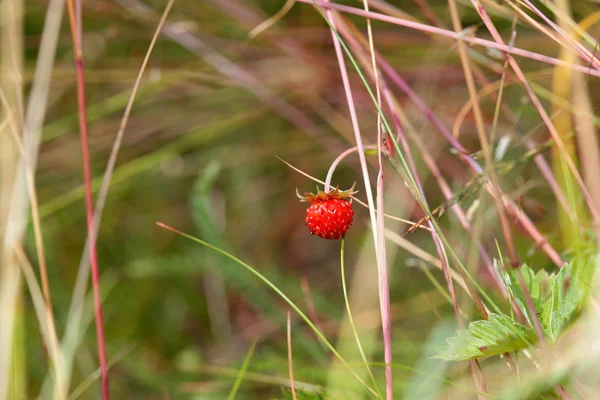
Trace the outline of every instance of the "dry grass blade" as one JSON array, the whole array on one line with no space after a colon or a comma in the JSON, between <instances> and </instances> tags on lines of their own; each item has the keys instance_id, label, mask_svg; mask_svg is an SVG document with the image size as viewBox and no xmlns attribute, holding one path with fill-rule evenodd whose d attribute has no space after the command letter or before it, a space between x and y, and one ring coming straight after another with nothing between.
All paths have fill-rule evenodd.
<instances>
[{"instance_id":1,"label":"dry grass blade","mask_svg":"<svg viewBox=\"0 0 600 400\"><path fill-rule=\"evenodd\" d=\"M44 336L45 344L49 347L51 362L54 367L55 387L55 394L59 400L63 398L66 390L62 363L59 346L56 338L54 316L52 310L52 303L44 245L34 176L29 158L25 148L17 131L17 127L13 118L8 118L11 136L15 143L21 156L18 173L24 174L27 203L31 202L31 210L35 244L39 265L45 309L44 315L47 331ZM16 204L18 210L14 211L12 222L8 227L6 240L12 247L5 248L15 250L21 264L29 262L20 246L25 226L20 226L20 221L28 221L20 216L20 205ZM5 108L8 104L4 93L0 92L0 102ZM13 201L20 191L19 186L15 186L15 191L13 195ZM33 286L31 279L26 277L30 290ZM23 209L27 211L27 206Z\"/></svg>"},{"instance_id":2,"label":"dry grass blade","mask_svg":"<svg viewBox=\"0 0 600 400\"><path fill-rule=\"evenodd\" d=\"M492 150L485 130L482 112L479 102L476 99L477 95L477 91L469 60L464 43L458 41L458 49L465 78L472 102L478 136L481 147L486 163L486 174L489 178L490 182L490 188L492 189L494 202L497 211L511 264L514 268L520 264L516 249L512 232L508 218L506 208L502 201L501 194L492 156ZM456 32L461 32L463 28L459 16L455 0L448 0L450 9L453 27Z\"/></svg>"},{"instance_id":3,"label":"dry grass blade","mask_svg":"<svg viewBox=\"0 0 600 400\"><path fill-rule=\"evenodd\" d=\"M589 210L596 225L600 225L600 214L594 204L589 191L586 186L581 176L560 135L557 131L549 116L538 97L527 80L522 70L514 58L507 51L506 56L510 65L520 81L528 96L531 100L541 118L548 129L555 142L557 147L564 158L564 161L580 187L582 195L586 202ZM470 0L494 39L499 44L505 45L502 38L487 14L485 10L478 0Z\"/></svg>"},{"instance_id":4,"label":"dry grass blade","mask_svg":"<svg viewBox=\"0 0 600 400\"><path fill-rule=\"evenodd\" d=\"M248 34L248 39L252 39L254 38L263 32L268 29L282 19L291 9L295 3L295 0L286 0L286 2L280 10L274 15L251 30Z\"/></svg>"},{"instance_id":5,"label":"dry grass blade","mask_svg":"<svg viewBox=\"0 0 600 400\"><path fill-rule=\"evenodd\" d=\"M20 136L23 124L23 84L22 80L24 48L22 27L24 23L24 0L5 0L0 2L0 96L2 96L2 106L0 110L0 180L0 351L0 400L27 394L26 377L26 363L23 331L24 313L21 285L21 272L14 258L13 249L21 240L14 235L9 236L8 225L13 224L23 224L27 219L27 213L12 214L10 207L10 196L13 191L18 162L19 150L12 136L13 132Z\"/></svg>"},{"instance_id":6,"label":"dry grass blade","mask_svg":"<svg viewBox=\"0 0 600 400\"><path fill-rule=\"evenodd\" d=\"M32 171L36 170L39 147L44 119L46 112L50 83L64 6L64 0L51 0L49 3L40 44L40 50L37 58L34 78L27 106L22 139L24 151L19 163L10 205L12 217L7 228L7 236L12 237L15 242L20 240L26 228L29 200L27 184L27 174L26 169Z\"/></svg>"},{"instance_id":7,"label":"dry grass blade","mask_svg":"<svg viewBox=\"0 0 600 400\"><path fill-rule=\"evenodd\" d=\"M39 286L33 269L24 251L21 247L15 247L14 251L19 261L28 286L40 326L44 342L48 344L50 359L54 377L54 388L53 399L58 400L66 399L67 389L64 378L63 357L56 332L52 311Z\"/></svg>"},{"instance_id":8,"label":"dry grass blade","mask_svg":"<svg viewBox=\"0 0 600 400\"><path fill-rule=\"evenodd\" d=\"M479 176L473 179L459 192L454 195L444 203L432 210L431 215L441 217L446 211L448 209L460 204L465 198L476 195L476 194L486 182L486 178ZM405 232L405 235L413 232L423 224L427 223L431 218L429 215L425 215L413 225Z\"/></svg>"}]
</instances>

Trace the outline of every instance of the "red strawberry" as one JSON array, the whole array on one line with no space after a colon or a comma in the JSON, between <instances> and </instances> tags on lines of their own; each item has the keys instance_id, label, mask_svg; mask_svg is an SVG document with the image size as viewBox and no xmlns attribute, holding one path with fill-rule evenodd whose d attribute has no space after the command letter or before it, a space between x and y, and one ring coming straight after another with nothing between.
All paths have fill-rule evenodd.
<instances>
[{"instance_id":1,"label":"red strawberry","mask_svg":"<svg viewBox=\"0 0 600 400\"><path fill-rule=\"evenodd\" d=\"M350 227L353 221L354 213L352 209L352 203L345 200L345 198L356 192L348 191L341 191L337 188L326 193L319 190L317 194L313 194L305 193L305 196L297 195L301 200L310 202L311 204L306 211L306 216L305 221L311 233L325 239L337 240L342 238Z\"/></svg>"}]
</instances>

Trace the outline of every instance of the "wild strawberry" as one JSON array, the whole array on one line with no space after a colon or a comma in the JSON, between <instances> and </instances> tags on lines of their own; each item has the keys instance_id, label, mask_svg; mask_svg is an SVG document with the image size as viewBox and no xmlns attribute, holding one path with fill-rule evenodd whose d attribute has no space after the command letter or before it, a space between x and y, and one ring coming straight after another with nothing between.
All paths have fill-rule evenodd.
<instances>
[{"instance_id":1,"label":"wild strawberry","mask_svg":"<svg viewBox=\"0 0 600 400\"><path fill-rule=\"evenodd\" d=\"M305 222L311 233L325 239L337 240L342 238L350 227L353 221L354 213L352 209L352 203L345 200L345 198L355 193L352 190L354 186L348 191L341 191L337 188L326 193L318 190L317 194L307 193L303 196L297 195L302 201L306 201L312 204L307 208Z\"/></svg>"}]
</instances>

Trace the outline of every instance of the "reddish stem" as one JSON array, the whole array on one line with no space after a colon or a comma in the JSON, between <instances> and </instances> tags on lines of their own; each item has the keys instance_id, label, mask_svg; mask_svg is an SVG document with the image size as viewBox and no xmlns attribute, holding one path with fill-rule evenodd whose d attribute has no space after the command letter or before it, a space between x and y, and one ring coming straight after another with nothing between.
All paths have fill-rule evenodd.
<instances>
[{"instance_id":1,"label":"reddish stem","mask_svg":"<svg viewBox=\"0 0 600 400\"><path fill-rule=\"evenodd\" d=\"M86 214L89 243L89 253L91 268L95 318L99 361L101 372L102 400L109 400L109 385L105 343L99 272L94 225L94 210L91 183L91 174L87 124L86 103L85 85L82 52L78 33L79 29L75 15L73 0L67 1L70 26L72 36L76 69L77 95L79 125L85 192Z\"/></svg>"},{"instance_id":2,"label":"reddish stem","mask_svg":"<svg viewBox=\"0 0 600 400\"><path fill-rule=\"evenodd\" d=\"M77 88L79 115L80 138L82 155L84 177L86 210L87 228L90 242L89 253L91 268L93 295L99 360L101 372L102 396L103 400L109 400L109 386L104 331L99 272L97 253L96 239L94 233L94 209L91 182L90 158L88 144L87 120L86 109L86 102L83 69L83 60L79 57L76 61L77 75Z\"/></svg>"}]
</instances>

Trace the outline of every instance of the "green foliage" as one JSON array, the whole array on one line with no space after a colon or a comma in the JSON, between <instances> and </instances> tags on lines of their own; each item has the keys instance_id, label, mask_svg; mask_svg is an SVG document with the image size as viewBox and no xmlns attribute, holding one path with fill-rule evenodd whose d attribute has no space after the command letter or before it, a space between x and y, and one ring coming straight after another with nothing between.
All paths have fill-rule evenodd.
<instances>
[{"instance_id":1,"label":"green foliage","mask_svg":"<svg viewBox=\"0 0 600 400\"><path fill-rule=\"evenodd\" d=\"M469 360L521 350L539 341L534 330L534 318L538 318L546 336L553 342L557 340L568 324L579 313L586 303L596 270L596 256L578 257L570 263L565 264L557 273L548 274L544 271L534 272L529 266L524 265L518 269L499 273L511 297L523 313L529 325L525 326L505 315L491 314L489 320L482 320L471 323L468 330L460 330L457 336L447 340L449 345L439 351L435 358L454 361ZM530 295L534 308L535 316L527 305L526 292ZM525 288L520 284L519 273L522 276Z\"/></svg>"},{"instance_id":2,"label":"green foliage","mask_svg":"<svg viewBox=\"0 0 600 400\"><path fill-rule=\"evenodd\" d=\"M490 314L489 320L476 321L471 323L468 330L459 330L458 335L447 340L448 346L439 350L435 358L453 361L471 360L515 351L526 348L537 341L535 331L511 320L508 316L494 314Z\"/></svg>"},{"instance_id":3,"label":"green foliage","mask_svg":"<svg viewBox=\"0 0 600 400\"><path fill-rule=\"evenodd\" d=\"M590 287L595 275L596 267L596 258L592 257L588 259L577 259L571 263L565 264L557 274L551 275L549 281L550 293L541 309L540 321L545 331L546 335L555 342L564 328L583 307L588 299Z\"/></svg>"},{"instance_id":4,"label":"green foliage","mask_svg":"<svg viewBox=\"0 0 600 400\"><path fill-rule=\"evenodd\" d=\"M530 326L534 326L534 320L526 301L524 290L519 281L518 275L518 271L521 273L527 290L531 297L535 310L540 310L543 304L544 300L548 295L548 287L547 283L550 278L548 274L545 270L541 270L536 273L527 265L524 265L518 270L511 270L505 273L499 272L512 299L523 313L527 320Z\"/></svg>"},{"instance_id":5,"label":"green foliage","mask_svg":"<svg viewBox=\"0 0 600 400\"><path fill-rule=\"evenodd\" d=\"M525 265L518 270L513 270L500 274L517 305L527 318L529 324L533 327L533 318L525 300L525 294L519 282L518 273L522 274L525 284L531 296L536 314L547 337L555 342L566 326L583 307L586 303L589 293L590 285L594 278L596 269L596 257L592 256L583 257L579 255L572 262L565 264L557 273L547 274L544 270L534 274L531 268Z\"/></svg>"}]
</instances>

